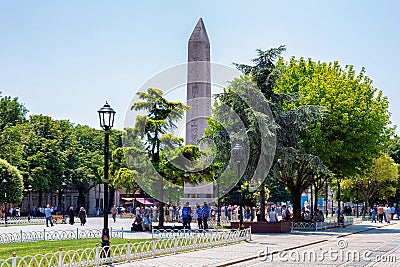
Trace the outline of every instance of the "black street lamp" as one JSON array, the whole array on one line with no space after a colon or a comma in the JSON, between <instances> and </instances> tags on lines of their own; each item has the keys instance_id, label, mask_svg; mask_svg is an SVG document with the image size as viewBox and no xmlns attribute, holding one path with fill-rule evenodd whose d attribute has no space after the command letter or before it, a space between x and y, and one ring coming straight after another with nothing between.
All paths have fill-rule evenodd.
<instances>
[{"instance_id":1,"label":"black street lamp","mask_svg":"<svg viewBox=\"0 0 400 267\"><path fill-rule=\"evenodd\" d=\"M2 182L4 190L4 204L5 208L4 219L4 225L6 228L7 224L7 213L8 213L6 200L7 196L6 190L7 191L5 188L7 183L7 180L5 179L3 179Z\"/></svg>"},{"instance_id":2,"label":"black street lamp","mask_svg":"<svg viewBox=\"0 0 400 267\"><path fill-rule=\"evenodd\" d=\"M109 150L109 136L110 130L113 126L115 113L116 113L110 106L107 101L104 106L98 111L100 123L101 128L104 130L105 137L104 156L104 195L103 199L104 203L103 211L104 219L103 223L102 240L102 250L101 257L105 258L110 256L109 250L110 242L110 236L108 226L108 213L109 209L108 204L108 190L109 180L108 176L109 168L108 158Z\"/></svg>"},{"instance_id":3,"label":"black street lamp","mask_svg":"<svg viewBox=\"0 0 400 267\"><path fill-rule=\"evenodd\" d=\"M239 229L244 229L243 218L242 195L240 171L240 153L243 147L239 144L237 144L231 149L235 151L236 151L237 156L238 170L238 182L239 190L238 188L239 198Z\"/></svg>"},{"instance_id":4,"label":"black street lamp","mask_svg":"<svg viewBox=\"0 0 400 267\"><path fill-rule=\"evenodd\" d=\"M61 188L62 192L62 212L63 222L65 222L65 190L67 186L68 185L64 182L62 182L62 190Z\"/></svg>"},{"instance_id":5,"label":"black street lamp","mask_svg":"<svg viewBox=\"0 0 400 267\"><path fill-rule=\"evenodd\" d=\"M31 217L31 197L32 185L28 185L28 194L29 192L28 197L28 221L30 221Z\"/></svg>"}]
</instances>

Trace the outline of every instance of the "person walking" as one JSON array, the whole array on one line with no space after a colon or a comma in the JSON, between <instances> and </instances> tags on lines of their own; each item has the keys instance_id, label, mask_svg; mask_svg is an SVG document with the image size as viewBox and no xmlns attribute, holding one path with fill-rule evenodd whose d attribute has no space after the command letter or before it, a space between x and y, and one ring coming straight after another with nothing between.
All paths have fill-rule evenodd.
<instances>
[{"instance_id":1,"label":"person walking","mask_svg":"<svg viewBox=\"0 0 400 267\"><path fill-rule=\"evenodd\" d=\"M202 210L203 208L203 229L206 230L208 229L208 219L210 215L210 209L206 202L205 201Z\"/></svg>"},{"instance_id":2,"label":"person walking","mask_svg":"<svg viewBox=\"0 0 400 267\"><path fill-rule=\"evenodd\" d=\"M196 213L197 217L198 227L199 229L203 229L203 209L199 206L201 205L197 204L196 209Z\"/></svg>"},{"instance_id":3,"label":"person walking","mask_svg":"<svg viewBox=\"0 0 400 267\"><path fill-rule=\"evenodd\" d=\"M46 227L49 227L49 222L52 228L54 225L52 221L52 214L53 210L51 206L48 204L46 208L45 207L44 212L46 220Z\"/></svg>"},{"instance_id":4,"label":"person walking","mask_svg":"<svg viewBox=\"0 0 400 267\"><path fill-rule=\"evenodd\" d=\"M191 229L190 222L191 224L191 213L192 213L191 209L189 205L189 202L186 202L186 203L182 209L182 218L183 228L186 229Z\"/></svg>"},{"instance_id":5,"label":"person walking","mask_svg":"<svg viewBox=\"0 0 400 267\"><path fill-rule=\"evenodd\" d=\"M277 222L278 220L277 215L275 211L275 209L276 208L272 207L270 212L268 212L268 222Z\"/></svg>"},{"instance_id":6,"label":"person walking","mask_svg":"<svg viewBox=\"0 0 400 267\"><path fill-rule=\"evenodd\" d=\"M84 226L86 222L86 210L82 207L81 206L79 213L78 217L79 217L81 224L81 226Z\"/></svg>"},{"instance_id":7,"label":"person walking","mask_svg":"<svg viewBox=\"0 0 400 267\"><path fill-rule=\"evenodd\" d=\"M377 222L376 219L377 212L375 207L371 209L371 222L375 222L376 223Z\"/></svg>"},{"instance_id":8,"label":"person walking","mask_svg":"<svg viewBox=\"0 0 400 267\"><path fill-rule=\"evenodd\" d=\"M390 224L391 216L392 218L391 212L391 208L387 205L386 204L384 211L385 211L386 221L389 225Z\"/></svg>"},{"instance_id":9,"label":"person walking","mask_svg":"<svg viewBox=\"0 0 400 267\"><path fill-rule=\"evenodd\" d=\"M377 209L378 219L379 223L382 223L383 221L384 214L384 210L381 204L380 203Z\"/></svg>"},{"instance_id":10,"label":"person walking","mask_svg":"<svg viewBox=\"0 0 400 267\"><path fill-rule=\"evenodd\" d=\"M164 207L165 222L168 222L166 223L170 222L170 212L169 207L170 206L166 205Z\"/></svg>"},{"instance_id":11,"label":"person walking","mask_svg":"<svg viewBox=\"0 0 400 267\"><path fill-rule=\"evenodd\" d=\"M75 211L74 213L73 206L71 206L68 211L69 220L69 224L73 225L74 223Z\"/></svg>"},{"instance_id":12,"label":"person walking","mask_svg":"<svg viewBox=\"0 0 400 267\"><path fill-rule=\"evenodd\" d=\"M116 217L118 213L118 210L115 204L112 208L111 213L112 213L112 217L115 224L116 221Z\"/></svg>"}]
</instances>

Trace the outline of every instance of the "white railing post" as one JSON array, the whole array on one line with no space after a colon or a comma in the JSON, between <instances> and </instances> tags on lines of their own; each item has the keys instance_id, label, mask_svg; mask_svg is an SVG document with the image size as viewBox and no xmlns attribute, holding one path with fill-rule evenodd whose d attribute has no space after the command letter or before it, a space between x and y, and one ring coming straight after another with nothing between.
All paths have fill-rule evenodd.
<instances>
[{"instance_id":1,"label":"white railing post","mask_svg":"<svg viewBox=\"0 0 400 267\"><path fill-rule=\"evenodd\" d=\"M44 231L43 238L45 242L46 239L46 229L42 230Z\"/></svg>"},{"instance_id":2,"label":"white railing post","mask_svg":"<svg viewBox=\"0 0 400 267\"><path fill-rule=\"evenodd\" d=\"M129 262L131 262L131 244L129 239L127 242L127 255L126 255L128 263Z\"/></svg>"},{"instance_id":3,"label":"white railing post","mask_svg":"<svg viewBox=\"0 0 400 267\"><path fill-rule=\"evenodd\" d=\"M100 266L99 265L99 257L100 259L99 250L99 245L100 244L96 243L95 252L95 263L96 267Z\"/></svg>"},{"instance_id":4,"label":"white railing post","mask_svg":"<svg viewBox=\"0 0 400 267\"><path fill-rule=\"evenodd\" d=\"M153 239L152 244L152 250L153 258L156 257L156 243L155 239Z\"/></svg>"},{"instance_id":5,"label":"white railing post","mask_svg":"<svg viewBox=\"0 0 400 267\"><path fill-rule=\"evenodd\" d=\"M23 241L23 232L24 231L20 230L20 238L21 244Z\"/></svg>"},{"instance_id":6,"label":"white railing post","mask_svg":"<svg viewBox=\"0 0 400 267\"><path fill-rule=\"evenodd\" d=\"M17 257L16 252L13 252L12 259L12 267L16 267L16 261L17 263L16 258Z\"/></svg>"},{"instance_id":7,"label":"white railing post","mask_svg":"<svg viewBox=\"0 0 400 267\"><path fill-rule=\"evenodd\" d=\"M248 232L249 230L249 240L252 241L252 228L250 225Z\"/></svg>"},{"instance_id":8,"label":"white railing post","mask_svg":"<svg viewBox=\"0 0 400 267\"><path fill-rule=\"evenodd\" d=\"M196 250L197 246L197 234L194 234L193 243L194 250Z\"/></svg>"},{"instance_id":9,"label":"white railing post","mask_svg":"<svg viewBox=\"0 0 400 267\"><path fill-rule=\"evenodd\" d=\"M228 243L228 234L226 233L224 233L225 237L224 235L224 245L226 246Z\"/></svg>"},{"instance_id":10,"label":"white railing post","mask_svg":"<svg viewBox=\"0 0 400 267\"><path fill-rule=\"evenodd\" d=\"M174 240L174 253L177 254L178 240L175 235Z\"/></svg>"},{"instance_id":11,"label":"white railing post","mask_svg":"<svg viewBox=\"0 0 400 267\"><path fill-rule=\"evenodd\" d=\"M58 263L58 267L62 267L63 265L63 259L62 254L63 248L61 247L59 248Z\"/></svg>"}]
</instances>

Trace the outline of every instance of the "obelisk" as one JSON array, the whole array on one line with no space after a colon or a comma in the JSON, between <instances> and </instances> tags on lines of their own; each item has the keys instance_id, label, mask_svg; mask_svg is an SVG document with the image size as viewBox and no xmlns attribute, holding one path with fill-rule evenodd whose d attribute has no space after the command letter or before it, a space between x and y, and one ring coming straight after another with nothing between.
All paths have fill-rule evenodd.
<instances>
[{"instance_id":1,"label":"obelisk","mask_svg":"<svg viewBox=\"0 0 400 267\"><path fill-rule=\"evenodd\" d=\"M190 144L199 145L202 149L202 145L197 141L204 135L207 126L206 122L207 118L211 116L211 83L210 60L210 43L208 37L202 18L200 18L197 23L188 41L188 63L187 86L187 104L191 107L186 114L186 136L185 143ZM196 203L209 202L213 201L213 183L203 183L196 185L185 183L184 188L184 198L180 200L184 203L188 201L191 205L195 205Z\"/></svg>"},{"instance_id":2,"label":"obelisk","mask_svg":"<svg viewBox=\"0 0 400 267\"><path fill-rule=\"evenodd\" d=\"M188 42L188 63L187 86L187 104L191 107L186 115L186 144L197 144L197 140L203 136L206 126L207 128L206 121L207 117L211 116L211 90L210 57L210 43L208 37L202 18L200 18L193 31Z\"/></svg>"}]
</instances>

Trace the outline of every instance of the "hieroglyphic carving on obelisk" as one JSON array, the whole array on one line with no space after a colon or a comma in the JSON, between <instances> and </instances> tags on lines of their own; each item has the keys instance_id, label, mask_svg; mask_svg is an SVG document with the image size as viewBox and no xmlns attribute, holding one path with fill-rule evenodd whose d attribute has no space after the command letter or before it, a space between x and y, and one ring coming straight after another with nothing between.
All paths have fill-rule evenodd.
<instances>
[{"instance_id":1,"label":"hieroglyphic carving on obelisk","mask_svg":"<svg viewBox=\"0 0 400 267\"><path fill-rule=\"evenodd\" d=\"M206 121L207 117L211 116L211 90L210 57L210 44L204 24L202 19L200 18L195 27L190 37L188 44L188 63L187 86L187 104L191 107L186 116L186 144L195 144L197 140L203 136L206 126L207 128Z\"/></svg>"}]
</instances>

